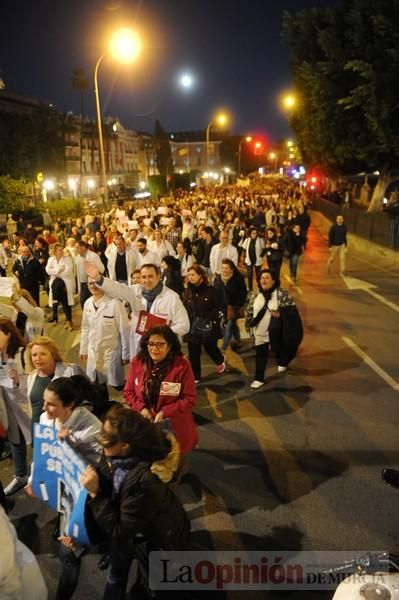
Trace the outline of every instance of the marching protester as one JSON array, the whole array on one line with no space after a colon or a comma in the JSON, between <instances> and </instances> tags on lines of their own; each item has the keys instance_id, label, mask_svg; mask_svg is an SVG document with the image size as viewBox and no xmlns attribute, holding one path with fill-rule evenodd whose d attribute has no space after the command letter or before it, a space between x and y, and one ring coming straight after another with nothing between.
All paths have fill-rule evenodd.
<instances>
[{"instance_id":1,"label":"marching protester","mask_svg":"<svg viewBox=\"0 0 399 600\"><path fill-rule=\"evenodd\" d=\"M176 334L167 326L158 326L150 329L143 335L140 341L140 349L137 355L132 360L123 394L127 404L146 418L156 423L167 419L171 419L171 428L175 435L180 447L181 453L185 454L193 449L198 441L197 431L192 415L192 411L196 404L197 396L193 373L190 363L183 357L179 340Z\"/></svg>"},{"instance_id":2,"label":"marching protester","mask_svg":"<svg viewBox=\"0 0 399 600\"><path fill-rule=\"evenodd\" d=\"M304 238L302 234L301 229L299 224L295 223L291 229L287 231L285 239L286 246L289 256L289 260L290 276L295 283L297 280L297 275L298 263L299 259L302 254L304 246Z\"/></svg>"},{"instance_id":3,"label":"marching protester","mask_svg":"<svg viewBox=\"0 0 399 600\"><path fill-rule=\"evenodd\" d=\"M238 262L238 252L236 248L229 241L229 235L228 231L222 230L219 237L220 241L221 242L214 245L211 250L210 257L210 269L213 276L220 275L222 266L223 259L228 259L232 261L236 266Z\"/></svg>"},{"instance_id":4,"label":"marching protester","mask_svg":"<svg viewBox=\"0 0 399 600\"><path fill-rule=\"evenodd\" d=\"M272 331L274 335L272 342L272 348L276 355L278 367L278 372L285 372L288 365L295 356L303 336L302 324L294 302L286 290L280 288L280 282L269 269L263 269L260 274L259 282L260 282L259 292L254 301L252 314L247 314L247 325L254 329L256 355L255 360L255 377L250 387L257 390L264 385L264 376L267 364Z\"/></svg>"},{"instance_id":5,"label":"marching protester","mask_svg":"<svg viewBox=\"0 0 399 600\"><path fill-rule=\"evenodd\" d=\"M68 363L63 360L60 350L53 340L46 336L39 336L30 341L26 348L26 368L29 374L27 380L27 397L29 398L33 423L39 422L40 416L43 412L44 396L44 390L51 381L60 377L71 377L72 375L81 374L82 370L79 366L73 363Z\"/></svg>"},{"instance_id":6,"label":"marching protester","mask_svg":"<svg viewBox=\"0 0 399 600\"><path fill-rule=\"evenodd\" d=\"M252 291L253 285L254 273L257 281L258 279L263 261L264 241L259 237L256 229L252 228L249 232L249 237L246 237L240 244L245 252L245 264L247 268L248 286L249 291Z\"/></svg>"},{"instance_id":7,"label":"marching protester","mask_svg":"<svg viewBox=\"0 0 399 600\"><path fill-rule=\"evenodd\" d=\"M86 261L94 263L99 271L99 272L104 273L105 267L98 254L89 249L89 244L81 240L76 243L77 256L75 261L76 263L76 271L79 295L80 297L80 302L82 310L87 299L90 298L90 292L88 288L87 275L84 266Z\"/></svg>"},{"instance_id":8,"label":"marching protester","mask_svg":"<svg viewBox=\"0 0 399 600\"><path fill-rule=\"evenodd\" d=\"M136 267L137 261L137 256L135 250L126 246L126 243L122 236L119 236L114 239L114 242L109 245L105 253L108 261L107 266L109 278L118 282L127 284L129 280L130 275ZM102 273L104 269L97 268L98 271Z\"/></svg>"},{"instance_id":9,"label":"marching protester","mask_svg":"<svg viewBox=\"0 0 399 600\"><path fill-rule=\"evenodd\" d=\"M110 479L101 472L90 465L81 479L91 498L89 504L96 522L111 538L110 566L108 571L103 600L124 600L131 566L134 559L138 560L138 576L134 585L129 594L131 598L150 593L149 582L149 552L155 550L186 550L189 545L190 523L180 502L174 494L151 470L151 463L166 458L170 450L170 443L159 427L130 409L119 406L112 409L105 418L100 439L105 457L109 465Z\"/></svg>"},{"instance_id":10,"label":"marching protester","mask_svg":"<svg viewBox=\"0 0 399 600\"><path fill-rule=\"evenodd\" d=\"M225 325L222 348L223 354L230 345L231 340L234 340L231 345L233 350L239 349L241 345L239 328L237 324L238 318L244 316L243 309L247 295L247 290L244 278L238 270L236 265L229 258L224 258L221 264L221 274L217 276L214 282L215 288L221 291L221 295L224 299L223 305L224 307Z\"/></svg>"},{"instance_id":11,"label":"marching protester","mask_svg":"<svg viewBox=\"0 0 399 600\"><path fill-rule=\"evenodd\" d=\"M30 248L26 245L21 247L20 251L20 255L14 264L12 269L14 274L18 279L20 287L26 289L34 299L38 306L40 303L40 283L44 283L41 276L43 275L41 266L38 260L33 256Z\"/></svg>"},{"instance_id":12,"label":"marching protester","mask_svg":"<svg viewBox=\"0 0 399 600\"><path fill-rule=\"evenodd\" d=\"M187 342L190 361L193 369L196 383L201 381L201 348L203 348L215 364L217 373L222 374L226 367L223 355L217 345L218 339L222 338L221 325L221 313L222 299L217 289L209 284L205 271L200 265L194 264L188 271L188 286L184 293L183 302L187 310L190 320L190 331L185 338Z\"/></svg>"},{"instance_id":13,"label":"marching protester","mask_svg":"<svg viewBox=\"0 0 399 600\"><path fill-rule=\"evenodd\" d=\"M169 288L173 290L181 297L183 293L184 289L184 283L183 278L181 272L181 265L179 260L173 256L164 256L161 262L161 266L162 280L165 285Z\"/></svg>"},{"instance_id":14,"label":"marching protester","mask_svg":"<svg viewBox=\"0 0 399 600\"><path fill-rule=\"evenodd\" d=\"M86 373L91 381L102 384L108 383L117 389L122 389L125 381L123 365L129 363L130 355L130 338L129 323L126 311L120 300L108 296L100 287L96 286L95 281L89 277L88 285L91 296L84 304L81 328L80 358L86 365Z\"/></svg>"},{"instance_id":15,"label":"marching protester","mask_svg":"<svg viewBox=\"0 0 399 600\"><path fill-rule=\"evenodd\" d=\"M336 217L336 222L330 228L328 236L328 244L330 251L330 255L327 264L327 272L330 273L332 264L338 255L339 259L339 268L341 274L345 274L346 268L347 238L347 228L344 222L344 218L341 214Z\"/></svg>"},{"instance_id":16,"label":"marching protester","mask_svg":"<svg viewBox=\"0 0 399 600\"><path fill-rule=\"evenodd\" d=\"M14 476L11 482L5 487L4 492L6 496L14 494L26 484L28 476L27 445L31 443L31 426L30 409L27 394L27 378L25 372L24 350L26 343L14 324L8 319L0 318L0 344L1 368L0 393L6 416L6 427L9 441L11 445L14 464Z\"/></svg>"},{"instance_id":17,"label":"marching protester","mask_svg":"<svg viewBox=\"0 0 399 600\"><path fill-rule=\"evenodd\" d=\"M140 338L150 327L156 324L169 324L171 328L177 335L182 336L188 332L190 327L188 315L178 295L162 283L160 271L156 265L152 264L143 265L140 270L141 278L141 289L137 290L135 286L128 286L102 277L94 265L88 263L85 270L94 282L110 296L122 299L131 305L132 311L130 341L130 356L134 357L138 350Z\"/></svg>"},{"instance_id":18,"label":"marching protester","mask_svg":"<svg viewBox=\"0 0 399 600\"><path fill-rule=\"evenodd\" d=\"M49 306L52 307L52 316L49 320L50 323L58 323L58 305L62 305L66 319L65 326L69 331L73 331L72 314L72 307L74 304L74 291L75 287L74 274L74 267L72 258L64 255L63 247L57 243L53 245L53 255L49 259L46 268L46 273L50 276L49 285Z\"/></svg>"},{"instance_id":19,"label":"marching protester","mask_svg":"<svg viewBox=\"0 0 399 600\"><path fill-rule=\"evenodd\" d=\"M101 457L101 446L98 440L101 432L101 422L92 412L82 405L83 399L80 393L80 387L74 383L74 377L66 377L62 376L55 379L47 384L43 394L44 402L43 407L44 411L40 417L40 424L55 427L58 433L58 438L62 440L68 439L75 451L87 461L93 464L97 464ZM55 600L71 600L78 583L84 547L83 549L71 536L67 536L61 524L58 540L60 544L59 557L62 564L62 571L59 580ZM33 463L31 476L25 490L27 496L33 496L32 481L34 469ZM89 520L86 524L90 537Z\"/></svg>"},{"instance_id":20,"label":"marching protester","mask_svg":"<svg viewBox=\"0 0 399 600\"><path fill-rule=\"evenodd\" d=\"M192 254L191 242L187 239L182 242L178 242L176 249L177 257L180 262L181 266L181 274L183 278L186 278L188 269L191 267L194 261Z\"/></svg>"},{"instance_id":21,"label":"marching protester","mask_svg":"<svg viewBox=\"0 0 399 600\"><path fill-rule=\"evenodd\" d=\"M156 257L156 263L159 267L163 258L167 256L172 256L173 258L176 254L174 249L170 242L165 238L163 233L160 229L156 229L153 234L153 240L148 243L148 250L153 253Z\"/></svg>"}]
</instances>

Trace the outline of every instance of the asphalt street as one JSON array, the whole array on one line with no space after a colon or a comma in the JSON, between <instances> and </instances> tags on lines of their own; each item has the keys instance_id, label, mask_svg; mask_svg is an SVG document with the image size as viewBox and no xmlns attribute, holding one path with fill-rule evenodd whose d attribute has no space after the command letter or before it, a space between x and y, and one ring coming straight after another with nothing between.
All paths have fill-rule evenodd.
<instances>
[{"instance_id":1,"label":"asphalt street","mask_svg":"<svg viewBox=\"0 0 399 600\"><path fill-rule=\"evenodd\" d=\"M195 416L199 428L200 444L190 457L191 476L179 486L178 492L191 519L195 547L203 549L290 550L344 550L358 552L391 548L399 543L399 492L383 484L380 473L383 466L399 466L398 428L399 368L397 351L399 327L399 258L373 257L352 247L348 249L346 277L340 277L337 263L329 276L326 269L328 253L325 228L312 226L307 251L300 263L297 286L289 279L287 265L282 266L282 286L288 288L297 302L305 326L305 337L299 353L286 374L278 374L273 357L268 365L266 386L257 391L250 390L254 369L254 352L250 340L246 340L242 352L227 352L228 372L218 376L208 358L204 358L203 376ZM25 498L20 492L11 515L21 537L37 554L48 584L52 600L59 571L56 545L51 539L54 515L37 501ZM75 599L101 598L105 575L96 569L97 555L84 558L80 585ZM65 332L61 325L47 325L47 332L63 347L66 360L78 361L79 331ZM228 599L250 598L332 598L332 592L263 592L228 592ZM0 478L6 484L11 475L11 460L0 462Z\"/></svg>"}]
</instances>

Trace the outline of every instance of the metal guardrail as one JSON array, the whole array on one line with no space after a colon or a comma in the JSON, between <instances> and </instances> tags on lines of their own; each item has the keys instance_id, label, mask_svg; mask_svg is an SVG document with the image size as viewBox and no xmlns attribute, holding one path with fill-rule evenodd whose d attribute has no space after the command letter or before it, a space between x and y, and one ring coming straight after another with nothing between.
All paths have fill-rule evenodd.
<instances>
[{"instance_id":1,"label":"metal guardrail","mask_svg":"<svg viewBox=\"0 0 399 600\"><path fill-rule=\"evenodd\" d=\"M399 251L399 220L395 219L389 219L387 213L381 212L368 213L362 208L356 205L347 207L319 198L315 198L312 202L312 207L334 222L338 214L342 214L349 232L362 238L392 249Z\"/></svg>"}]
</instances>

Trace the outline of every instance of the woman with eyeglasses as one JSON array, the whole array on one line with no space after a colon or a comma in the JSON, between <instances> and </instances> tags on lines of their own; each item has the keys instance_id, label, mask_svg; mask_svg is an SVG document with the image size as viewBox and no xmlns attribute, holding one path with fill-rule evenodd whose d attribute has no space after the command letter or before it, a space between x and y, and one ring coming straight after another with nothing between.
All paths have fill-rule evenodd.
<instances>
[{"instance_id":1,"label":"woman with eyeglasses","mask_svg":"<svg viewBox=\"0 0 399 600\"><path fill-rule=\"evenodd\" d=\"M129 598L144 597L148 588L149 552L157 550L177 551L189 549L190 524L182 505L171 490L151 470L151 463L164 459L170 451L170 444L161 429L145 418L126 407L116 406L105 416L100 442L108 464L110 477L102 470L97 470L90 465L80 479L90 495L89 506L97 524L111 539L110 563L103 600L123 600L125 596L130 568L134 559L138 560L138 575L135 583L129 594ZM161 336L153 333L151 343L161 344ZM157 349L162 353L162 346Z\"/></svg>"},{"instance_id":2,"label":"woman with eyeglasses","mask_svg":"<svg viewBox=\"0 0 399 600\"><path fill-rule=\"evenodd\" d=\"M148 330L142 337L140 343L140 351L132 360L123 394L126 402L130 407L147 419L156 423L170 418L171 428L179 444L182 456L191 451L198 441L197 431L192 412L197 400L197 395L193 372L190 363L183 357L179 340L176 334L167 326L157 326Z\"/></svg>"}]
</instances>

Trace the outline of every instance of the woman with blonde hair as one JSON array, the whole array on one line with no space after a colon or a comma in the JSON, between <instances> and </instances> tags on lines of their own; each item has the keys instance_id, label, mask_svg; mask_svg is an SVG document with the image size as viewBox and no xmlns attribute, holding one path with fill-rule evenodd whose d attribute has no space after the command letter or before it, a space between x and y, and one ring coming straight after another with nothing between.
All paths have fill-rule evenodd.
<instances>
[{"instance_id":1,"label":"woman with blonde hair","mask_svg":"<svg viewBox=\"0 0 399 600\"><path fill-rule=\"evenodd\" d=\"M61 377L68 377L78 374L83 374L82 370L77 364L64 362L59 348L51 338L46 336L38 336L27 345L25 356L27 370L29 374L27 380L27 395L29 399L32 413L32 423L39 422L40 416L43 410L43 399L44 391L50 382Z\"/></svg>"},{"instance_id":2,"label":"woman with blonde hair","mask_svg":"<svg viewBox=\"0 0 399 600\"><path fill-rule=\"evenodd\" d=\"M170 242L166 240L164 234L160 229L156 229L153 233L152 240L148 244L148 249L154 253L157 258L156 266L160 266L163 258L167 256L171 256L175 257L176 254Z\"/></svg>"}]
</instances>

